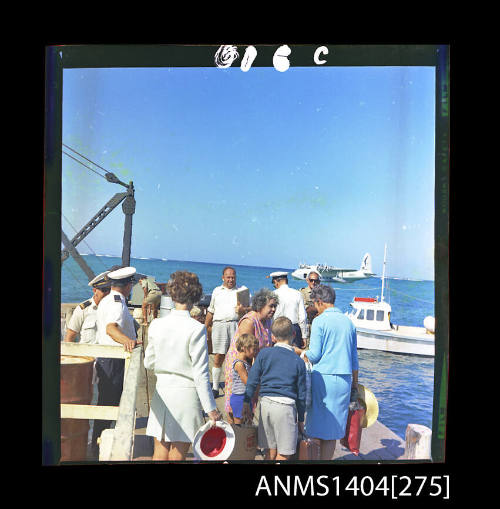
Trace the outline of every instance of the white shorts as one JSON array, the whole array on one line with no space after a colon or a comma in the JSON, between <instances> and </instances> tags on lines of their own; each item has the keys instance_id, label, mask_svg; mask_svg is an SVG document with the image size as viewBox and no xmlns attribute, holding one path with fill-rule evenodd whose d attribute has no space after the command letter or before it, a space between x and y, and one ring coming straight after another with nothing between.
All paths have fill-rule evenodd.
<instances>
[{"instance_id":1,"label":"white shorts","mask_svg":"<svg viewBox=\"0 0 500 509\"><path fill-rule=\"evenodd\" d=\"M277 449L278 454L287 455L293 455L296 451L298 437L297 414L296 406L277 402L263 397L260 400L260 414L258 428L258 442L259 448L268 449Z\"/></svg>"},{"instance_id":2,"label":"white shorts","mask_svg":"<svg viewBox=\"0 0 500 509\"><path fill-rule=\"evenodd\" d=\"M237 321L230 321L226 322L218 321L214 321L212 327L212 353L216 354L226 354L229 348L231 340L236 332L238 323Z\"/></svg>"}]
</instances>

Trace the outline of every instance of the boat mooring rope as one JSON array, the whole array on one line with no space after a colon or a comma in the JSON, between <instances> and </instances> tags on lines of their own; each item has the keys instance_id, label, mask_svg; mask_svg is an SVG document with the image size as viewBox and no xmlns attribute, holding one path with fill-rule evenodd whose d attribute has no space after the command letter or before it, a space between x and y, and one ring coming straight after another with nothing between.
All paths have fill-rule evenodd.
<instances>
[{"instance_id":1,"label":"boat mooring rope","mask_svg":"<svg viewBox=\"0 0 500 509\"><path fill-rule=\"evenodd\" d=\"M412 296L406 294L402 292L397 291L392 289L389 290L391 291L398 294L403 295L411 299L419 300L419 301L433 305L434 303L429 301Z\"/></svg>"}]
</instances>

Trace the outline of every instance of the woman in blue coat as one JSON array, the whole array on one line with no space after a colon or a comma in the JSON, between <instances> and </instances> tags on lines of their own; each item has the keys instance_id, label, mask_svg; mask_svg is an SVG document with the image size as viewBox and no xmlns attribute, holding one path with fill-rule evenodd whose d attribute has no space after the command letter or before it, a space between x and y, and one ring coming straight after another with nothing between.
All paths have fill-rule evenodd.
<instances>
[{"instance_id":1,"label":"woman in blue coat","mask_svg":"<svg viewBox=\"0 0 500 509\"><path fill-rule=\"evenodd\" d=\"M319 439L321 446L321 460L332 460L337 440L343 438L346 430L351 389L357 389L359 363L358 365L356 329L350 319L334 306L335 300L335 290L327 285L318 285L311 291L311 298L318 312L312 323L310 338L309 349L304 351L295 350L308 358L312 365L311 387L312 391L312 403L306 414L305 431L308 437Z\"/></svg>"}]
</instances>

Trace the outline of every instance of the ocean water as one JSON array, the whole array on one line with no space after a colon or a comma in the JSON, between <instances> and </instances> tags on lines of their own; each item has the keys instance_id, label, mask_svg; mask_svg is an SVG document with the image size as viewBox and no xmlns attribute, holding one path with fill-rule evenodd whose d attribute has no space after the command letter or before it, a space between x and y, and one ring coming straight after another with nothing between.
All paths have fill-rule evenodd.
<instances>
[{"instance_id":1,"label":"ocean water","mask_svg":"<svg viewBox=\"0 0 500 509\"><path fill-rule=\"evenodd\" d=\"M371 390L376 396L379 406L379 420L404 440L407 423L421 424L432 428L433 393L434 383L434 358L423 357L368 350L359 350L359 382ZM434 282L385 278L384 299L392 305L391 321L396 324L422 326L425 316L435 316L434 305ZM198 275L205 294L210 294L215 287L221 284L222 270L226 264L186 261L131 258L131 264L141 273L154 276L157 282L167 282L171 274L177 270L188 270ZM86 276L71 256L62 264L61 285L61 302L81 302L91 295ZM375 277L349 284L327 283L336 290L336 306L345 313L354 297L376 297L381 295L381 279ZM257 267L232 264L237 273L237 283L249 287L251 294L263 287L273 289L270 279L265 277L272 272L279 270L293 271L296 267ZM108 270L114 265L121 264L120 257L92 255L83 255L86 262L96 274ZM297 281L290 277L288 286L298 289L305 286L305 282Z\"/></svg>"}]
</instances>

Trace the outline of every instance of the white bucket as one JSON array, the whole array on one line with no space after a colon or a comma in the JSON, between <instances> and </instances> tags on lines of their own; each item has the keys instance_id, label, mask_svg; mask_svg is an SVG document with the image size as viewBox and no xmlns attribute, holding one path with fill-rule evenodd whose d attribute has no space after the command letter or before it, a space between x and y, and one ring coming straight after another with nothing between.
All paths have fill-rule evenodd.
<instances>
[{"instance_id":1,"label":"white bucket","mask_svg":"<svg viewBox=\"0 0 500 509\"><path fill-rule=\"evenodd\" d=\"M175 307L173 302L170 296L164 295L163 294L161 298L160 305L159 316L160 318L169 314L171 310Z\"/></svg>"}]
</instances>

